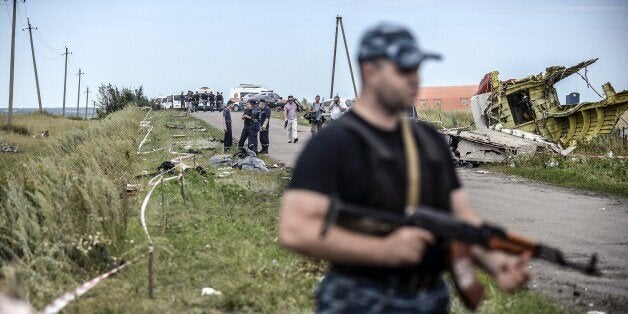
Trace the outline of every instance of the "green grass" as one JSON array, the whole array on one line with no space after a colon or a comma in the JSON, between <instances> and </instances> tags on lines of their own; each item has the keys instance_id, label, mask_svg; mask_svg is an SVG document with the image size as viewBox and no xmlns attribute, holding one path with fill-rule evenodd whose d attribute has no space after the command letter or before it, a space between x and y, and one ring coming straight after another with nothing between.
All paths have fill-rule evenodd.
<instances>
[{"instance_id":1,"label":"green grass","mask_svg":"<svg viewBox=\"0 0 628 314\"><path fill-rule=\"evenodd\" d=\"M540 153L528 156L519 156L503 164L490 164L483 166L501 172L520 176L557 185L611 194L628 198L628 159L612 158L599 158L600 155L607 155L610 151L616 156L628 156L628 143L624 142L617 132L607 135L603 135L586 142L580 142L573 153L565 157L556 154Z\"/></svg>"},{"instance_id":2,"label":"green grass","mask_svg":"<svg viewBox=\"0 0 628 314\"><path fill-rule=\"evenodd\" d=\"M473 124L473 117L470 111L446 111L435 109L421 109L417 110L418 118L425 121L429 122L437 128L445 128L468 127Z\"/></svg>"},{"instance_id":3,"label":"green grass","mask_svg":"<svg viewBox=\"0 0 628 314\"><path fill-rule=\"evenodd\" d=\"M511 162L503 164L490 164L483 167L497 171L520 176L557 185L617 195L628 198L628 159L607 159L563 156L552 154L537 154L532 156L513 159Z\"/></svg>"},{"instance_id":4,"label":"green grass","mask_svg":"<svg viewBox=\"0 0 628 314\"><path fill-rule=\"evenodd\" d=\"M482 302L477 312L482 313L511 313L515 314L522 313L567 313L566 309L554 303L550 299L529 290L522 290L514 294L506 294L500 291L496 284L486 273L480 272L478 277L480 281L484 286L485 290L485 298ZM469 313L458 298L453 298L451 305L451 313Z\"/></svg>"},{"instance_id":5,"label":"green grass","mask_svg":"<svg viewBox=\"0 0 628 314\"><path fill-rule=\"evenodd\" d=\"M14 268L21 276L26 298L39 309L58 296L122 260L127 260L146 251L146 238L139 222L140 204L148 190L148 177L134 177L143 171L152 172L162 162L173 157L166 150L137 156L135 152L144 132L138 130L138 123L146 113L129 107L102 120L81 121L39 116L18 116L19 123L36 132L44 126L50 129L51 138L13 136L12 141L30 149L20 154L0 155L9 164L4 166L7 180L2 184L0 242L3 263L11 257L13 266L3 268L0 274L0 289L11 289L10 278L4 278ZM326 268L325 263L315 262L284 250L277 245L278 202L291 169L274 169L269 173L258 173L236 170L227 178L217 178L218 168L207 166L207 159L217 151L206 150L196 157L196 164L208 169L207 177L190 170L185 176L184 192L187 202L183 202L178 181L169 181L156 189L147 209L147 223L156 247L154 264L156 276L155 300L149 299L147 294L147 260L143 259L117 275L105 281L67 308L67 313L222 313L226 312L275 313L296 313L311 312L313 308L312 291ZM222 136L222 132L190 117L173 117L174 111L157 111L152 120L155 128L142 150L146 151L165 146L183 150L184 142ZM497 292L490 280L484 279L490 286L481 312L557 312L557 308L541 296L529 292L507 295ZM141 184L141 192L123 198L120 193L126 183ZM207 127L207 132L164 128L165 123ZM222 296L201 296L202 287L211 287L223 292ZM457 313L464 311L457 302L452 309ZM166 229L162 230L164 211L167 218ZM194 166L194 159L185 159L187 165ZM96 237L101 244L100 249L94 247ZM174 134L187 136L175 139ZM162 190L165 202L161 204Z\"/></svg>"}]
</instances>

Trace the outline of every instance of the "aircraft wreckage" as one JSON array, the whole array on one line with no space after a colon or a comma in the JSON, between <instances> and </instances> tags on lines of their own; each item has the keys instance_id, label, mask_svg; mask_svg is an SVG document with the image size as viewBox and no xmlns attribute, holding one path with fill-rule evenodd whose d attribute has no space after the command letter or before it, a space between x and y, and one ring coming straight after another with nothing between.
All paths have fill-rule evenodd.
<instances>
[{"instance_id":1,"label":"aircraft wreckage","mask_svg":"<svg viewBox=\"0 0 628 314\"><path fill-rule=\"evenodd\" d=\"M585 73L584 77L578 72L597 61L592 59L568 68L561 66L548 67L545 72L520 79L500 81L497 70L486 74L480 83L478 90L471 100L471 108L477 130L443 130L444 134L448 135L452 151L459 160L471 162L501 162L513 155L531 153L541 150L548 150L565 155L573 151L576 140L589 140L598 135L610 133L622 115L628 108L628 90L616 92L609 82L603 85L605 97L597 102L584 102L570 106L562 106L559 101L554 84L571 75L576 73L589 83Z\"/></svg>"}]
</instances>

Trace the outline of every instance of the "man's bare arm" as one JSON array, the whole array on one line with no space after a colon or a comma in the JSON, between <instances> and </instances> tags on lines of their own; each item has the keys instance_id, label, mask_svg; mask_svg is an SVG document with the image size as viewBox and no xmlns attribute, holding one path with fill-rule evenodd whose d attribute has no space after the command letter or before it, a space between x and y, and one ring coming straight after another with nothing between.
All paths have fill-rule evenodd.
<instances>
[{"instance_id":1,"label":"man's bare arm","mask_svg":"<svg viewBox=\"0 0 628 314\"><path fill-rule=\"evenodd\" d=\"M285 247L314 258L323 259L333 262L361 265L397 266L407 264L415 264L421 261L426 245L434 241L433 236L425 230L409 227L401 228L386 237L377 237L351 231L335 225L331 226L326 236L321 238L320 232L329 203L329 198L322 194L306 190L293 189L288 191L283 195L279 229L281 245Z\"/></svg>"}]
</instances>

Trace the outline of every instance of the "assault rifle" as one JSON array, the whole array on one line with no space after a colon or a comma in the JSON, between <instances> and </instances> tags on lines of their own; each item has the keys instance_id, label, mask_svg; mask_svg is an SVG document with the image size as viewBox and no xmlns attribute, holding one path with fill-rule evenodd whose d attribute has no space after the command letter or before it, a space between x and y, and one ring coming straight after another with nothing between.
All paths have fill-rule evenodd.
<instances>
[{"instance_id":1,"label":"assault rifle","mask_svg":"<svg viewBox=\"0 0 628 314\"><path fill-rule=\"evenodd\" d=\"M597 254L593 254L587 263L580 263L567 260L559 249L548 246L493 225L485 224L480 227L474 226L447 213L428 206L422 206L416 210L414 214L406 217L393 214L358 205L344 203L338 200L332 200L330 207L327 212L321 232L321 236L325 237L332 223L336 223L339 213L343 212L357 216L362 219L366 219L390 226L411 226L428 230L437 237L452 241L450 259L450 269L459 294L467 307L473 310L477 308L483 296L483 289L476 280L471 266L469 245L479 245L489 250L496 250L514 254L526 253L535 258L541 259L560 266L575 270L588 275L598 275L597 262ZM469 275L473 276L473 283L469 279Z\"/></svg>"}]
</instances>

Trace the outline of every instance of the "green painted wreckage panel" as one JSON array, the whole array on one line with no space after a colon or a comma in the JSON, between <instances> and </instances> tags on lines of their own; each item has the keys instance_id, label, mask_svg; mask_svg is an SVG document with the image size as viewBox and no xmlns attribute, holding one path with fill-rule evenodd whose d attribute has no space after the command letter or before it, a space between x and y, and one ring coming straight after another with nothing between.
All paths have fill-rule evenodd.
<instances>
[{"instance_id":1,"label":"green painted wreckage panel","mask_svg":"<svg viewBox=\"0 0 628 314\"><path fill-rule=\"evenodd\" d=\"M499 124L508 129L516 129L541 135L552 141L568 146L577 140L589 140L597 135L610 133L620 118L628 108L628 90L616 92L609 82L603 85L604 94L605 98L597 102L585 102L570 106L561 106L556 91L553 85L563 79L594 63L598 59L592 59L568 68L557 66L547 68L546 72L515 80L499 81L497 71L489 72L490 95L488 99L489 103L484 112L489 126Z\"/></svg>"}]
</instances>

